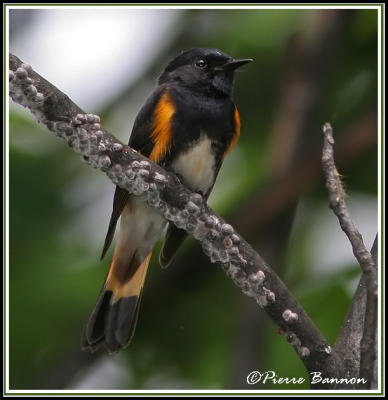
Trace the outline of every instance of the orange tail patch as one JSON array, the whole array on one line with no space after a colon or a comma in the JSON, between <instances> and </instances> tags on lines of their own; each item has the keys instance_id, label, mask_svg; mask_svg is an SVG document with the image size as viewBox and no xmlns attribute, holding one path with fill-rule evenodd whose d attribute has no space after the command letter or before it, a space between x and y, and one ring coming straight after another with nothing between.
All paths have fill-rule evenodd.
<instances>
[{"instance_id":1,"label":"orange tail patch","mask_svg":"<svg viewBox=\"0 0 388 400\"><path fill-rule=\"evenodd\" d=\"M131 266L127 269L132 270L136 270L128 277L122 277L120 272L120 268L119 264L115 258L112 261L111 267L108 274L106 281L106 289L112 291L113 294L111 300L112 304L118 300L122 297L127 297L139 295L144 284L145 277L147 272L152 253L151 251L136 269ZM134 261L136 258L136 252L133 259ZM117 275L117 270L119 272Z\"/></svg>"}]
</instances>

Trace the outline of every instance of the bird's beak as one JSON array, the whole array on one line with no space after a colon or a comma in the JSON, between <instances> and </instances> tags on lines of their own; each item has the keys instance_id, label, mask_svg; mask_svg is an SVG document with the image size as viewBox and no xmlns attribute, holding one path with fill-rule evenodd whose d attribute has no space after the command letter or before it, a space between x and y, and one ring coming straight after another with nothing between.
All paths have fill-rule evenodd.
<instances>
[{"instance_id":1,"label":"bird's beak","mask_svg":"<svg viewBox=\"0 0 388 400\"><path fill-rule=\"evenodd\" d=\"M222 66L221 68L225 70L228 69L234 70L248 63L253 61L253 59L233 59Z\"/></svg>"}]
</instances>

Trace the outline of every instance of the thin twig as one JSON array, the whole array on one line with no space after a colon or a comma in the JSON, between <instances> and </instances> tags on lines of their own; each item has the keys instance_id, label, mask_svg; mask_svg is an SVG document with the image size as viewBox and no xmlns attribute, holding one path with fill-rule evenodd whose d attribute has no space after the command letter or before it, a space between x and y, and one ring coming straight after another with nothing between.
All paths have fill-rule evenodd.
<instances>
[{"instance_id":1,"label":"thin twig","mask_svg":"<svg viewBox=\"0 0 388 400\"><path fill-rule=\"evenodd\" d=\"M326 186L329 193L329 204L339 221L341 227L347 236L352 246L353 252L363 271L366 271L373 268L374 264L370 253L366 248L363 242L362 236L353 223L350 217L347 207L345 199L346 196L341 182L340 175L337 170L334 160L334 153L333 148L334 144L333 131L330 123L323 124L324 142L322 156L323 171L324 171L326 178Z\"/></svg>"}]
</instances>

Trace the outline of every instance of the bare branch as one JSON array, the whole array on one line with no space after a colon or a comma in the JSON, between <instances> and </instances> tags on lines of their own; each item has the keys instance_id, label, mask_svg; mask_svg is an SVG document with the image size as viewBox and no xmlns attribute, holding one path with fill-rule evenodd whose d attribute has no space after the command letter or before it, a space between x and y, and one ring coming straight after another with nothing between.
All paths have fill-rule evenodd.
<instances>
[{"instance_id":1,"label":"bare branch","mask_svg":"<svg viewBox=\"0 0 388 400\"><path fill-rule=\"evenodd\" d=\"M329 204L339 221L341 227L349 239L355 256L361 267L363 273L356 291L349 311L335 345L334 349L344 360L348 376L357 376L366 380L366 384L355 384L354 388L366 387L370 389L377 387L377 333L378 311L377 256L377 234L372 249L373 256L366 248L361 235L353 223L349 214L345 200L345 193L341 183L340 176L335 165L333 147L334 143L333 132L330 122L323 125L324 143L322 157L323 168L326 178L326 184L329 194Z\"/></svg>"},{"instance_id":2,"label":"bare branch","mask_svg":"<svg viewBox=\"0 0 388 400\"><path fill-rule=\"evenodd\" d=\"M374 264L370 253L366 248L363 242L362 236L354 225L350 217L345 200L345 193L343 189L339 174L335 165L333 148L334 144L333 131L329 122L323 125L324 141L322 159L323 168L326 178L326 186L329 193L329 204L339 221L341 227L349 239L352 246L353 252L363 271L372 269Z\"/></svg>"},{"instance_id":3,"label":"bare branch","mask_svg":"<svg viewBox=\"0 0 388 400\"><path fill-rule=\"evenodd\" d=\"M101 126L99 117L84 112L65 95L13 55L10 55L10 95L14 101L29 108L39 121L57 136L66 141L88 164L105 172L113 183L125 189L130 193L139 196L151 206L157 209L165 218L186 231L201 243L203 249L212 262L220 263L226 273L242 291L246 295L252 297L267 313L280 328L305 365L308 371L322 371L323 376L334 377L342 370L342 360L333 352L327 341L273 270L267 264L234 229L211 210L200 195L192 192L182 185L174 174L166 172L161 167L117 140Z\"/></svg>"},{"instance_id":4,"label":"bare branch","mask_svg":"<svg viewBox=\"0 0 388 400\"><path fill-rule=\"evenodd\" d=\"M368 383L359 385L355 384L353 388L358 389L364 388L375 389L377 386L377 316L378 309L377 304L377 295L370 296L368 292L376 293L371 290L374 286L370 284L370 278L376 283L378 278L369 273L363 273L361 277L355 293L349 310L345 318L333 350L340 355L345 365L346 377L364 377ZM377 235L371 252L375 263L377 263L375 256L377 253ZM370 301L376 299L375 303Z\"/></svg>"},{"instance_id":5,"label":"bare branch","mask_svg":"<svg viewBox=\"0 0 388 400\"><path fill-rule=\"evenodd\" d=\"M377 258L378 236L376 236L372 250L373 268L364 273L365 277L367 291L365 316L363 330L360 345L361 352L360 357L360 376L366 378L372 390L377 387L377 360L378 344L377 340L378 314L378 294L377 271Z\"/></svg>"}]
</instances>

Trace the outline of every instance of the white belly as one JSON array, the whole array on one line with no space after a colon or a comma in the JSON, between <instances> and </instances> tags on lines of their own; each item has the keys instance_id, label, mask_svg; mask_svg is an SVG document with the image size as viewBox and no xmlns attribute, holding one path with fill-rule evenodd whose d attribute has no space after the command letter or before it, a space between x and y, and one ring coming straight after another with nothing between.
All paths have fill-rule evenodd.
<instances>
[{"instance_id":1,"label":"white belly","mask_svg":"<svg viewBox=\"0 0 388 400\"><path fill-rule=\"evenodd\" d=\"M204 135L201 135L199 140L193 148L182 154L172 163L172 169L183 177L185 183L191 190L200 191L205 194L210 189L214 182L214 172L215 162L214 155L211 148L211 140Z\"/></svg>"}]
</instances>

